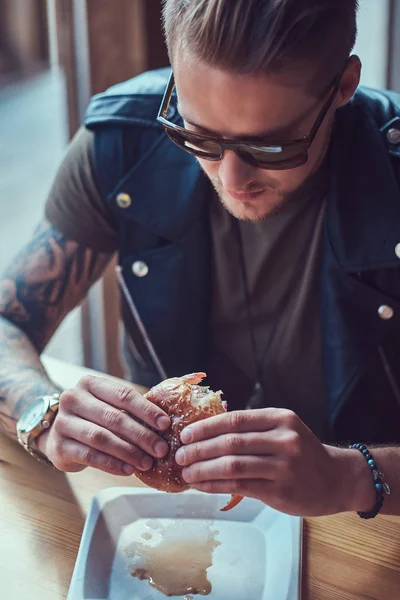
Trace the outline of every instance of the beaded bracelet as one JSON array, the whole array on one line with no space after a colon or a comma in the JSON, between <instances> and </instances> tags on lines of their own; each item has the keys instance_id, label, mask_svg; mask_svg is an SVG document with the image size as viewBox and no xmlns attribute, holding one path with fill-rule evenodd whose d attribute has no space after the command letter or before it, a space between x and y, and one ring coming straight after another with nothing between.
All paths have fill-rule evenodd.
<instances>
[{"instance_id":1,"label":"beaded bracelet","mask_svg":"<svg viewBox=\"0 0 400 600\"><path fill-rule=\"evenodd\" d=\"M378 470L374 459L367 447L363 444L357 443L349 446L349 449L355 449L360 451L366 460L372 472L376 494L376 503L374 508L369 512L360 512L356 513L362 518L367 519L375 518L378 514L383 506L385 494L389 495L391 492L389 485L384 480L384 475Z\"/></svg>"}]
</instances>

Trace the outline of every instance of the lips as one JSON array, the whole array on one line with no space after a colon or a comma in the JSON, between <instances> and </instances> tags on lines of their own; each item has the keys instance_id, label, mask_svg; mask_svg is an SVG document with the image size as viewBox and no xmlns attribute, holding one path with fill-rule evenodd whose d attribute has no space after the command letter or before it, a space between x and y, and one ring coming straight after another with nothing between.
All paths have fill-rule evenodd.
<instances>
[{"instance_id":1,"label":"lips","mask_svg":"<svg viewBox=\"0 0 400 600\"><path fill-rule=\"evenodd\" d=\"M243 202L250 202L255 200L265 193L265 190L259 190L261 191L249 192L228 192L231 197L236 200Z\"/></svg>"}]
</instances>

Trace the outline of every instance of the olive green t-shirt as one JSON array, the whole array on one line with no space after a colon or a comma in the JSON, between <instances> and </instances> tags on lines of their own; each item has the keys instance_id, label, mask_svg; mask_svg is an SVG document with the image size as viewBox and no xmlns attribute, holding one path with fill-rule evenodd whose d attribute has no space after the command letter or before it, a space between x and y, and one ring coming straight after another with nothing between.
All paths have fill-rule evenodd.
<instances>
[{"instance_id":1,"label":"olive green t-shirt","mask_svg":"<svg viewBox=\"0 0 400 600\"><path fill-rule=\"evenodd\" d=\"M251 315L256 344L256 357L252 347L243 276L239 258L239 248L234 221L215 195L211 198L209 212L212 237L212 264L213 294L210 330L211 349L208 371L213 386L222 389L231 408L246 408L256 380L257 364L261 365L265 406L292 408L320 437L324 436L326 403L321 354L320 305L320 268L322 237L325 209L326 184L325 169L321 170L298 191L281 212L260 223L240 222L239 227L242 240L250 298ZM98 191L92 159L94 134L82 128L71 143L50 192L46 207L46 216L56 228L70 238L99 251L113 253L117 248L117 237L107 208Z\"/></svg>"}]
</instances>

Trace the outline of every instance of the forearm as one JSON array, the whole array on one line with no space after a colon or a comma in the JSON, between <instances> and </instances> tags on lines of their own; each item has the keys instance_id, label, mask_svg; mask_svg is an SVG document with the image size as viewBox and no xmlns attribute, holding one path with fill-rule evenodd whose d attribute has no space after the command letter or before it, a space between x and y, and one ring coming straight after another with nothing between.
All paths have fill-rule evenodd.
<instances>
[{"instance_id":1,"label":"forearm","mask_svg":"<svg viewBox=\"0 0 400 600\"><path fill-rule=\"evenodd\" d=\"M0 431L6 433L9 437L16 438L16 423L27 404L38 396L54 392L58 389L49 379L40 361L40 354L65 316L80 303L93 283L100 277L110 260L112 255L97 252L65 237L44 219L36 230L32 239L13 261L0 280Z\"/></svg>"},{"instance_id":2,"label":"forearm","mask_svg":"<svg viewBox=\"0 0 400 600\"><path fill-rule=\"evenodd\" d=\"M24 409L32 400L43 394L51 394L60 390L51 382L40 360L39 354L22 330L0 315L0 432L13 439L17 439L16 430L16 423Z\"/></svg>"}]
</instances>

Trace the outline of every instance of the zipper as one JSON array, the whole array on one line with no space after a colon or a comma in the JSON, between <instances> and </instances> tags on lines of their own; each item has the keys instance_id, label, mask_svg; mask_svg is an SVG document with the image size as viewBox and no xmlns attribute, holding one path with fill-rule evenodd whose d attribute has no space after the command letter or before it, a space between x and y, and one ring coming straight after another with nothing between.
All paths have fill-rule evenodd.
<instances>
[{"instance_id":1,"label":"zipper","mask_svg":"<svg viewBox=\"0 0 400 600\"><path fill-rule=\"evenodd\" d=\"M394 376L385 352L382 346L379 346L378 349L379 354L385 371L390 385L397 402L400 406L400 389Z\"/></svg>"},{"instance_id":2,"label":"zipper","mask_svg":"<svg viewBox=\"0 0 400 600\"><path fill-rule=\"evenodd\" d=\"M122 268L119 264L115 269L118 282L130 310L132 316L137 326L149 353L160 377L163 380L167 379L167 375L151 341L143 322L135 305L130 294L122 272Z\"/></svg>"}]
</instances>

